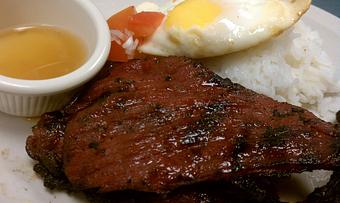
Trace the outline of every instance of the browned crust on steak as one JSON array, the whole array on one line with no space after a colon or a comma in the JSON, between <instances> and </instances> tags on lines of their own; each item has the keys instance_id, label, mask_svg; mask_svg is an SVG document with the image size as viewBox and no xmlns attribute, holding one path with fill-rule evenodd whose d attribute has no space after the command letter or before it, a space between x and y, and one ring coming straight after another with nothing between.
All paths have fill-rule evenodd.
<instances>
[{"instance_id":1,"label":"browned crust on steak","mask_svg":"<svg viewBox=\"0 0 340 203\"><path fill-rule=\"evenodd\" d=\"M66 129L64 134L46 133L44 117L42 122L27 141L27 148L32 158L42 161L49 151L55 152L69 181L80 189L98 188L100 192L105 192L129 189L152 192L162 192L171 190L180 186L204 181L221 180L229 180L238 176L299 172L316 169L333 169L339 166L339 138L333 125L317 118L311 113L301 108L284 103L277 102L263 95L258 94L226 79L222 79L201 65L189 59L176 57L162 58L153 57L143 60L137 60L114 66L108 76L96 81L86 89L78 100L63 111ZM57 147L48 147L57 141L62 144ZM51 123L64 123L58 120ZM38 142L47 143L39 146Z\"/></svg>"}]
</instances>

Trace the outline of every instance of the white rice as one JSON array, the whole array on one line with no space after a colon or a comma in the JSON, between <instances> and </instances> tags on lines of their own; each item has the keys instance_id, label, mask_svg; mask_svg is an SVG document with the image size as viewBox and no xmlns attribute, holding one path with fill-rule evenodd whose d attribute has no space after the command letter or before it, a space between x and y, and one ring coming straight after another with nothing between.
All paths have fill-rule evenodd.
<instances>
[{"instance_id":1,"label":"white rice","mask_svg":"<svg viewBox=\"0 0 340 203\"><path fill-rule=\"evenodd\" d=\"M257 92L268 96L281 102L285 102L306 108L322 119L330 122L334 122L336 112L340 110L340 75L335 74L340 72L340 67L336 67L332 64L331 60L323 49L323 42L318 32L312 29L301 21L292 28L280 36L256 47L247 50L242 52L209 59L204 61L210 68L222 77L227 77L233 81ZM320 171L307 172L294 175L299 179L304 180L307 184L306 192L312 192L315 187L319 187L325 184L329 179L332 172L320 170Z\"/></svg>"},{"instance_id":2,"label":"white rice","mask_svg":"<svg viewBox=\"0 0 340 203\"><path fill-rule=\"evenodd\" d=\"M256 47L242 52L209 59L205 61L215 72L223 77L228 77L234 82L239 83L248 88L273 98L282 102L286 102L303 107L313 112L314 114L327 121L334 122L336 111L340 110L340 77L335 74L338 71L322 47L323 42L317 31L313 30L300 21L300 22L280 36Z\"/></svg>"}]
</instances>

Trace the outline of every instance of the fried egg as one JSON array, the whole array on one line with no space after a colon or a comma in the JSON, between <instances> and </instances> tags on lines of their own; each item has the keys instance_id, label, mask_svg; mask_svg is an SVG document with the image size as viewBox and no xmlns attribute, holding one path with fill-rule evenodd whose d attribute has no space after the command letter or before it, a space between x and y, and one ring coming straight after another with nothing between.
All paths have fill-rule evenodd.
<instances>
[{"instance_id":1,"label":"fried egg","mask_svg":"<svg viewBox=\"0 0 340 203\"><path fill-rule=\"evenodd\" d=\"M201 58L217 56L239 51L249 48L278 35L287 29L300 19L300 18L308 9L312 0L184 0L171 3L165 9L159 8L166 13L166 17L160 26L156 31L144 44L139 47L139 51L149 54L163 56L177 55L178 56L185 56L193 58Z\"/></svg>"}]
</instances>

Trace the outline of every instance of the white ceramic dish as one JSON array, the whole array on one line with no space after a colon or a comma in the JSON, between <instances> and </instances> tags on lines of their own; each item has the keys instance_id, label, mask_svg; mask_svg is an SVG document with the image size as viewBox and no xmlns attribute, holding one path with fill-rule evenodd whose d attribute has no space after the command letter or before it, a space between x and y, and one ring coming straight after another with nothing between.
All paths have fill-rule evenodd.
<instances>
[{"instance_id":1,"label":"white ceramic dish","mask_svg":"<svg viewBox=\"0 0 340 203\"><path fill-rule=\"evenodd\" d=\"M52 192L45 189L41 180L35 174L32 170L33 163L27 155L25 151L25 142L26 138L31 132L31 128L34 122L21 118L17 118L0 113L0 198L0 202L21 203L83 203L87 201L80 197L71 196L64 192ZM331 57L336 66L340 66L340 59L338 50L340 41L340 25L340 19L337 18L313 6L303 19L305 23L318 30L324 40L325 49ZM92 0L101 10L107 18L113 12L119 10L127 5L136 4L142 2L141 0L137 1L129 0L124 1L112 0ZM313 188L313 180L306 178L307 176L301 175L296 179L298 182L295 187L286 189L291 189L290 194L286 194L286 199L293 201L300 198ZM154 0L154 2L164 2L159 0Z\"/></svg>"},{"instance_id":2,"label":"white ceramic dish","mask_svg":"<svg viewBox=\"0 0 340 203\"><path fill-rule=\"evenodd\" d=\"M19 116L37 116L47 111L51 111L62 107L68 100L72 90L82 85L95 75L106 61L110 47L110 35L108 27L105 20L100 12L92 2L87 0L2 0L0 10L0 29L16 26L46 24L63 28L73 33L84 41L88 49L88 56L85 63L78 69L66 75L56 78L45 80L22 80L6 77L0 75L0 111Z\"/></svg>"}]
</instances>

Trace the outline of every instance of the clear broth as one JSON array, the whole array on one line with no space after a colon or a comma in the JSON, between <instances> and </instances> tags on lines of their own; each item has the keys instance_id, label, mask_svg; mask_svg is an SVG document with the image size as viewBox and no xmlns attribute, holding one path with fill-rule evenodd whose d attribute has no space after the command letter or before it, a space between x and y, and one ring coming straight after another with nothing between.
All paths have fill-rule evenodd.
<instances>
[{"instance_id":1,"label":"clear broth","mask_svg":"<svg viewBox=\"0 0 340 203\"><path fill-rule=\"evenodd\" d=\"M17 27L0 31L0 75L20 79L37 80L55 78L69 73L77 69L85 62L87 55L87 48L81 39L67 31L56 27L39 25L37 26Z\"/></svg>"}]
</instances>

